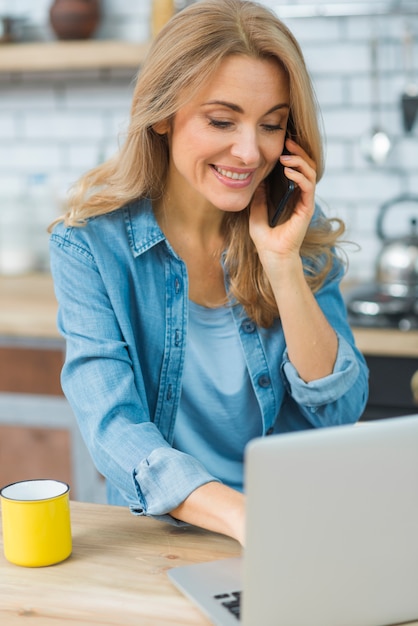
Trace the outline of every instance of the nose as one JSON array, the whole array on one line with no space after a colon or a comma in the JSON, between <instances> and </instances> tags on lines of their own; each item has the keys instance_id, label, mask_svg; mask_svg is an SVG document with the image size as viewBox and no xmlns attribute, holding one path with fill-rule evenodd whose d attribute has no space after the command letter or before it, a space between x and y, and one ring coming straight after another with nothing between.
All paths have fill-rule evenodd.
<instances>
[{"instance_id":1,"label":"nose","mask_svg":"<svg viewBox=\"0 0 418 626\"><path fill-rule=\"evenodd\" d=\"M251 128L242 128L234 138L233 144L231 148L231 154L235 157L239 158L242 164L249 166L258 165L260 157L260 152L257 134L255 130Z\"/></svg>"}]
</instances>

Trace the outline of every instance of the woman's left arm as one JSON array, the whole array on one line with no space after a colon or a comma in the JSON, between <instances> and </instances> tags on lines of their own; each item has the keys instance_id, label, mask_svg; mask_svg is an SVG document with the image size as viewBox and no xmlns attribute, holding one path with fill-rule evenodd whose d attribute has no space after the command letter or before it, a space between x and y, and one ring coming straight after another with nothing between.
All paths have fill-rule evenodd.
<instances>
[{"instance_id":1,"label":"woman's left arm","mask_svg":"<svg viewBox=\"0 0 418 626\"><path fill-rule=\"evenodd\" d=\"M276 299L286 343L289 359L297 371L301 379L307 383L330 375L333 371L338 351L338 339L335 329L331 326L316 300L305 278L300 249L313 215L315 206L316 173L314 164L301 147L293 141L287 139L286 146L292 154L281 157L286 175L298 185L299 198L292 216L284 223L272 228L268 224L265 191L261 186L255 195L251 205L250 224L250 234L253 240Z\"/></svg>"}]
</instances>

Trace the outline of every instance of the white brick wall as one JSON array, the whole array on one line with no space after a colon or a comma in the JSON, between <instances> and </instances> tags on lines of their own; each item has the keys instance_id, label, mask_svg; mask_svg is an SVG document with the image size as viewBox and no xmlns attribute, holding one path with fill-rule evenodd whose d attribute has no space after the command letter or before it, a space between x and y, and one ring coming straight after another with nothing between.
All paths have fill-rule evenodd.
<instances>
[{"instance_id":1,"label":"white brick wall","mask_svg":"<svg viewBox=\"0 0 418 626\"><path fill-rule=\"evenodd\" d=\"M418 83L418 12L416 16L335 17L283 18L300 42L313 79L322 113L327 155L325 176L318 186L318 196L328 214L341 216L347 223L349 238L361 246L360 252L347 247L350 263L349 278L367 280L373 277L373 263L381 244L375 234L376 217L382 203L404 191L418 194L418 121L410 136L403 131L399 102L405 82L401 41L407 24L413 34L415 74ZM0 198L18 193L24 188L28 175L40 172L47 173L56 194L63 195L69 184L83 172L114 152L129 115L133 72L116 70L109 72L100 71L34 74L0 74ZM96 36L100 38L119 38L138 41L148 40L150 30L150 0L103 0L103 19ZM372 127L370 75L370 39L378 35L381 78L382 124L393 140L393 148L384 166L373 165L366 161L360 149L361 137ZM31 18L27 31L31 37L48 39L53 36L48 25L49 0L14 0L13 13ZM418 204L396 209L388 225L400 234L407 233L409 215L418 213ZM321 1L264 0L264 4L283 14L287 4L293 8L299 4L321 5ZM10 0L0 0L0 14L10 11ZM377 1L351 0L350 6L369 4Z\"/></svg>"}]
</instances>

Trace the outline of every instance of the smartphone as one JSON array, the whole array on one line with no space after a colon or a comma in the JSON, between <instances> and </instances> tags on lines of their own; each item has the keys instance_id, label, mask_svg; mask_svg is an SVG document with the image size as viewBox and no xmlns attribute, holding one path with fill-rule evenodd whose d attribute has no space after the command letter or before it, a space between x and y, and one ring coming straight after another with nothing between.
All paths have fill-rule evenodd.
<instances>
[{"instance_id":1,"label":"smartphone","mask_svg":"<svg viewBox=\"0 0 418 626\"><path fill-rule=\"evenodd\" d=\"M272 227L276 226L278 220L296 187L295 183L288 179L284 173L284 167L279 160L268 178L269 196L269 225ZM289 152L284 151L285 154Z\"/></svg>"}]
</instances>

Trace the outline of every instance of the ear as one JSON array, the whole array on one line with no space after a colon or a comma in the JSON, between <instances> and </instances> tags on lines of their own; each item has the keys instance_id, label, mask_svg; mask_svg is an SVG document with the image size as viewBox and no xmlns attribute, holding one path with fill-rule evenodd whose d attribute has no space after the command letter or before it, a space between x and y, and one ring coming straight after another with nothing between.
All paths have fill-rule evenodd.
<instances>
[{"instance_id":1,"label":"ear","mask_svg":"<svg viewBox=\"0 0 418 626\"><path fill-rule=\"evenodd\" d=\"M170 128L169 120L163 120L159 122L158 122L152 126L153 130L158 134L160 135L164 135L168 133Z\"/></svg>"}]
</instances>

